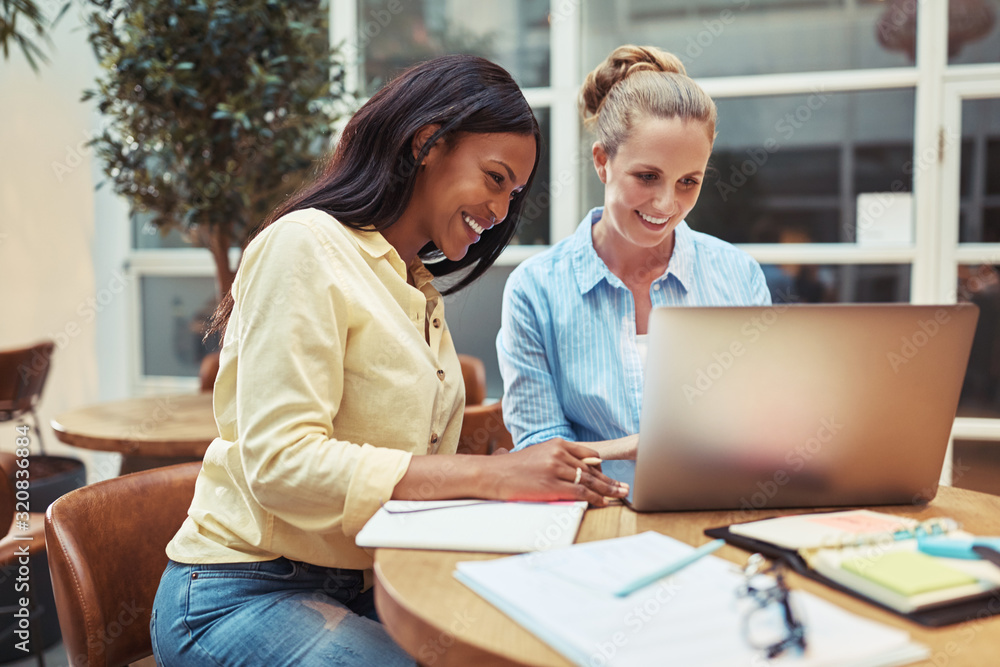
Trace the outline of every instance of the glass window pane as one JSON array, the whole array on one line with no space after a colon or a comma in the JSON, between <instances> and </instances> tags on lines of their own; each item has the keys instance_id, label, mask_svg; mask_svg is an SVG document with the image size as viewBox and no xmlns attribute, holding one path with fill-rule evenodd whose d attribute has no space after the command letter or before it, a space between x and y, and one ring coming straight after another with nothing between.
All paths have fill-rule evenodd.
<instances>
[{"instance_id":1,"label":"glass window pane","mask_svg":"<svg viewBox=\"0 0 1000 667\"><path fill-rule=\"evenodd\" d=\"M949 64L994 63L1000 62L1000 0L965 0L961 2L949 1L949 27L948 36Z\"/></svg>"},{"instance_id":2,"label":"glass window pane","mask_svg":"<svg viewBox=\"0 0 1000 667\"><path fill-rule=\"evenodd\" d=\"M548 245L550 237L550 212L552 199L560 195L561 181L553 181L550 172L549 139L551 126L550 122L551 114L549 108L536 108L534 110L542 135L542 146L535 178L526 200L517 234L512 240L512 244L529 245Z\"/></svg>"},{"instance_id":3,"label":"glass window pane","mask_svg":"<svg viewBox=\"0 0 1000 667\"><path fill-rule=\"evenodd\" d=\"M486 369L488 397L497 398L503 396L503 384L498 365L496 349L496 339L501 325L501 310L503 291L507 280L514 267L493 265L479 280L460 292L444 297L447 321L457 352L474 355L482 360Z\"/></svg>"},{"instance_id":4,"label":"glass window pane","mask_svg":"<svg viewBox=\"0 0 1000 667\"><path fill-rule=\"evenodd\" d=\"M192 237L192 235L174 228L164 234L149 222L152 217L150 213L131 213L130 218L132 230L132 248L138 250L150 250L201 247ZM230 248L241 248L241 240L237 238L231 242Z\"/></svg>"},{"instance_id":5,"label":"glass window pane","mask_svg":"<svg viewBox=\"0 0 1000 667\"><path fill-rule=\"evenodd\" d=\"M706 2L683 0L632 0L628 2L582 2L584 73L593 68L616 47L626 43L655 45L676 54L693 77L750 75L771 73L912 66L909 30L915 35L916 20L911 11L918 3L908 0L902 11L910 14L899 15L898 2L826 0L710 0Z\"/></svg>"},{"instance_id":6,"label":"glass window pane","mask_svg":"<svg viewBox=\"0 0 1000 667\"><path fill-rule=\"evenodd\" d=\"M980 309L980 313L958 411L959 416L978 417L1000 417L1000 270L1000 266L987 264L959 266L957 292L959 301L975 303Z\"/></svg>"},{"instance_id":7,"label":"glass window pane","mask_svg":"<svg viewBox=\"0 0 1000 667\"><path fill-rule=\"evenodd\" d=\"M893 240L893 245L912 244L912 217L903 194L912 191L912 139L914 128L914 92L910 90L881 91L722 99L717 101L719 112L718 135L699 202L687 218L692 227L735 243L791 241L825 243L857 243L858 194L870 194L880 202L903 200L901 208L893 207L893 214L871 215L862 220L861 244L876 243L878 238ZM587 187L594 187L594 179L587 179Z\"/></svg>"},{"instance_id":8,"label":"glass window pane","mask_svg":"<svg viewBox=\"0 0 1000 667\"><path fill-rule=\"evenodd\" d=\"M910 302L910 266L897 264L876 265L872 264L856 265L805 265L801 264L779 265L764 264L762 268L774 303L819 303L824 302L843 303Z\"/></svg>"},{"instance_id":9,"label":"glass window pane","mask_svg":"<svg viewBox=\"0 0 1000 667\"><path fill-rule=\"evenodd\" d=\"M994 206L983 208L982 219L982 234L981 241L985 243L1000 243L1000 207Z\"/></svg>"},{"instance_id":10,"label":"glass window pane","mask_svg":"<svg viewBox=\"0 0 1000 667\"><path fill-rule=\"evenodd\" d=\"M971 196L973 187L972 176L975 171L974 165L972 161L975 153L973 140L963 139L960 143L960 197L964 200L968 200Z\"/></svg>"},{"instance_id":11,"label":"glass window pane","mask_svg":"<svg viewBox=\"0 0 1000 667\"><path fill-rule=\"evenodd\" d=\"M192 246L187 237L175 228L164 235L148 221L153 217L149 214L135 213L130 216L132 230L133 248L141 250L148 249L183 248L188 248Z\"/></svg>"},{"instance_id":12,"label":"glass window pane","mask_svg":"<svg viewBox=\"0 0 1000 667\"><path fill-rule=\"evenodd\" d=\"M895 144L887 143L881 144L864 144L856 146L854 150L854 192L859 193L886 192L912 192L912 171L913 149L912 140Z\"/></svg>"},{"instance_id":13,"label":"glass window pane","mask_svg":"<svg viewBox=\"0 0 1000 667\"><path fill-rule=\"evenodd\" d=\"M360 0L358 4L358 38L364 61L364 74L367 93L371 94L400 71L415 63L444 54L465 53L483 56L505 66L521 87L543 87L549 85L549 0L479 0L475 3L456 0Z\"/></svg>"},{"instance_id":14,"label":"glass window pane","mask_svg":"<svg viewBox=\"0 0 1000 667\"><path fill-rule=\"evenodd\" d=\"M151 376L176 376L197 377L201 360L214 346L201 343L205 323L214 310L217 303L215 280L211 277L144 276L141 280L143 374Z\"/></svg>"},{"instance_id":15,"label":"glass window pane","mask_svg":"<svg viewBox=\"0 0 1000 667\"><path fill-rule=\"evenodd\" d=\"M997 128L993 128L993 130L987 138L985 143L986 157L986 195L1000 195L1000 132L997 132ZM993 113L1000 113L1000 109L994 108ZM997 100L992 100L995 108ZM993 119L995 122L996 118L994 115Z\"/></svg>"},{"instance_id":16,"label":"glass window pane","mask_svg":"<svg viewBox=\"0 0 1000 667\"><path fill-rule=\"evenodd\" d=\"M963 243L1000 243L1000 99L974 99L964 101L962 107L962 139L960 143L961 156L960 223L959 241Z\"/></svg>"}]
</instances>

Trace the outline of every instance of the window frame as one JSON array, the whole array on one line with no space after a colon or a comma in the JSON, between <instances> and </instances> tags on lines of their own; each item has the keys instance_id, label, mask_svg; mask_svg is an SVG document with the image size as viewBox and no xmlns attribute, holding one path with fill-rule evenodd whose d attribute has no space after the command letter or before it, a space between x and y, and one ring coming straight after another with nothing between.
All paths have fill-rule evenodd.
<instances>
[{"instance_id":1,"label":"window frame","mask_svg":"<svg viewBox=\"0 0 1000 667\"><path fill-rule=\"evenodd\" d=\"M940 194L939 225L940 235L937 259L938 282L935 288L940 300L947 303L957 303L958 266L979 263L1000 264L1000 243L960 243L961 140L952 147L947 146L940 158L939 190ZM966 100L987 99L1000 99L1000 65L959 65L950 67L946 73L941 98L942 104L941 137L961 136L962 124L962 105ZM952 432L952 440L969 440L994 441L1000 447L1000 418L981 418L957 417Z\"/></svg>"}]
</instances>

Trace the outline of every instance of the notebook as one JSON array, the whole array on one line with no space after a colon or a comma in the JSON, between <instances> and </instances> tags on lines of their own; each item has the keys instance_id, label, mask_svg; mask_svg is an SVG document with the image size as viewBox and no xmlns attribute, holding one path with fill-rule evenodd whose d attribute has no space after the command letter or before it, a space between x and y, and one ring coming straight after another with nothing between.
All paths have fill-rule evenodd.
<instances>
[{"instance_id":1,"label":"notebook","mask_svg":"<svg viewBox=\"0 0 1000 667\"><path fill-rule=\"evenodd\" d=\"M831 305L779 305L768 307L675 307L655 309L651 312L637 459L632 467L628 464L605 465L606 473L633 486L628 502L638 511L656 511L901 504L926 502L935 496L979 313L976 305Z\"/></svg>"},{"instance_id":2,"label":"notebook","mask_svg":"<svg viewBox=\"0 0 1000 667\"><path fill-rule=\"evenodd\" d=\"M946 534L950 537L972 537L957 528L957 524L949 519L933 519L926 522L867 510L846 511L778 517L729 526L729 534L796 552L813 571L861 596L903 614L910 614L983 598L1000 588L1000 569L987 561L929 556L918 551L917 534Z\"/></svg>"},{"instance_id":3,"label":"notebook","mask_svg":"<svg viewBox=\"0 0 1000 667\"><path fill-rule=\"evenodd\" d=\"M508 502L481 500L410 501L392 500L384 503L356 536L356 545L367 548L403 548L500 553L519 553L546 550L570 545L574 542L587 506L587 502Z\"/></svg>"}]
</instances>

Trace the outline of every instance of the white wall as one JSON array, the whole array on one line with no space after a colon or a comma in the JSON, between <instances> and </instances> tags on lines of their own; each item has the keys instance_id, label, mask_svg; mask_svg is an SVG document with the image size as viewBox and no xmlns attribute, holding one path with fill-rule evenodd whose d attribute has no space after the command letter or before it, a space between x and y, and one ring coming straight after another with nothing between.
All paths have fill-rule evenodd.
<instances>
[{"instance_id":1,"label":"white wall","mask_svg":"<svg viewBox=\"0 0 1000 667\"><path fill-rule=\"evenodd\" d=\"M81 92L93 82L97 66L74 6L54 33L50 63L33 73L18 49L12 49L9 60L0 60L0 231L0 304L0 348L20 347L48 337L57 343L53 364L39 410L48 452L75 455L87 461L90 480L108 477L115 471L115 454L96 455L59 444L48 427L49 420L60 412L104 399L124 397L127 389L124 318L128 290L119 289L112 271L120 267L128 236L115 197L105 194L101 200L102 220L96 220L94 183L100 172L92 164L91 149L85 145L98 125L90 103L80 103ZM0 450L12 451L14 443L13 423L0 423ZM107 364L98 368L98 348Z\"/></svg>"}]
</instances>

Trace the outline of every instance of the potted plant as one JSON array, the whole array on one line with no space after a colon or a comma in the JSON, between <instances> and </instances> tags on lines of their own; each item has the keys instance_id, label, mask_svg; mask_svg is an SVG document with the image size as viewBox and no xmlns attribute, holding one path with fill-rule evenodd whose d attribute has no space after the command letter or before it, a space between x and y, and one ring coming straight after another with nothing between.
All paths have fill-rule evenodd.
<instances>
[{"instance_id":1,"label":"potted plant","mask_svg":"<svg viewBox=\"0 0 1000 667\"><path fill-rule=\"evenodd\" d=\"M208 249L214 258L219 296L229 291L235 272L228 255L282 198L293 192L328 148L333 124L342 113L343 77L336 50L329 48L326 1L317 0L141 0L90 0L89 37L102 69L96 88L85 92L84 99L95 99L106 123L92 143L116 192L128 199L133 213L146 213L161 235L178 228L194 243Z\"/></svg>"}]
</instances>

